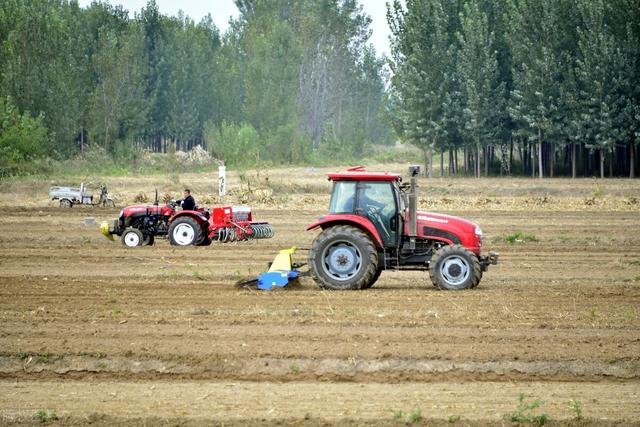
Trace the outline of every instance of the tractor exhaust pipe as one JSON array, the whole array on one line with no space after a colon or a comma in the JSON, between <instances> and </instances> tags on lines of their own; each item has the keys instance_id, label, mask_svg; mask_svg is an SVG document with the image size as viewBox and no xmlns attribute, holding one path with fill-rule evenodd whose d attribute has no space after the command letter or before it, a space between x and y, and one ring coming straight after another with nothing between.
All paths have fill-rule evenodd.
<instances>
[{"instance_id":1,"label":"tractor exhaust pipe","mask_svg":"<svg viewBox=\"0 0 640 427\"><path fill-rule=\"evenodd\" d=\"M409 242L411 251L415 249L415 243L417 235L417 212L418 190L417 178L420 173L420 165L409 166L410 183L409 202Z\"/></svg>"}]
</instances>

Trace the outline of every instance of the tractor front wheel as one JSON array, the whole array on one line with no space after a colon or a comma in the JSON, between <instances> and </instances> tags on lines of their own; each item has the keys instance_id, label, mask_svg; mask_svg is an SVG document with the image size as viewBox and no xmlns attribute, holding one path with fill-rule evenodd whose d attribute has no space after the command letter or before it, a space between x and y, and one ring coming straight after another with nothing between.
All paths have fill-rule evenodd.
<instances>
[{"instance_id":1,"label":"tractor front wheel","mask_svg":"<svg viewBox=\"0 0 640 427\"><path fill-rule=\"evenodd\" d=\"M135 228L131 227L124 230L122 234L121 239L123 245L129 247L135 247L143 245L144 237L140 230Z\"/></svg>"},{"instance_id":2,"label":"tractor front wheel","mask_svg":"<svg viewBox=\"0 0 640 427\"><path fill-rule=\"evenodd\" d=\"M377 251L371 239L362 231L356 227L345 225L338 225L324 230L314 240L309 255L308 263L312 278L323 288L335 290L353 290L370 288L377 278L379 260Z\"/></svg>"},{"instance_id":3,"label":"tractor front wheel","mask_svg":"<svg viewBox=\"0 0 640 427\"><path fill-rule=\"evenodd\" d=\"M195 245L201 237L202 229L195 220L188 217L182 217L175 220L171 225L168 232L170 244L176 246L188 246Z\"/></svg>"},{"instance_id":4,"label":"tractor front wheel","mask_svg":"<svg viewBox=\"0 0 640 427\"><path fill-rule=\"evenodd\" d=\"M452 245L443 247L436 251L430 263L429 273L432 283L440 289L445 290L459 290L477 287L482 276L481 267L477 257L467 249L460 245Z\"/></svg>"},{"instance_id":5,"label":"tractor front wheel","mask_svg":"<svg viewBox=\"0 0 640 427\"><path fill-rule=\"evenodd\" d=\"M73 205L73 203L68 199L61 199L59 203L61 208L71 208Z\"/></svg>"}]
</instances>

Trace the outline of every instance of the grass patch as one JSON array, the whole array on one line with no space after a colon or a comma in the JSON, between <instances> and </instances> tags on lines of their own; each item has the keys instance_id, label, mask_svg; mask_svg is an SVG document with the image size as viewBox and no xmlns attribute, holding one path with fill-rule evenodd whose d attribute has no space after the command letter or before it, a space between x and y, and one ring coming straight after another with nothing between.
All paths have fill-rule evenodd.
<instances>
[{"instance_id":1,"label":"grass patch","mask_svg":"<svg viewBox=\"0 0 640 427\"><path fill-rule=\"evenodd\" d=\"M296 375L298 375L301 371L300 367L296 365L292 365L290 368L292 373Z\"/></svg>"},{"instance_id":2,"label":"grass patch","mask_svg":"<svg viewBox=\"0 0 640 427\"><path fill-rule=\"evenodd\" d=\"M391 411L393 412L392 417L394 421L402 421L404 418L404 413L402 410L398 410L396 411Z\"/></svg>"},{"instance_id":3,"label":"grass patch","mask_svg":"<svg viewBox=\"0 0 640 427\"><path fill-rule=\"evenodd\" d=\"M411 412L407 413L401 410L392 410L392 417L394 421L399 422L405 422L409 425L422 421L423 417L420 408L414 408Z\"/></svg>"},{"instance_id":4,"label":"grass patch","mask_svg":"<svg viewBox=\"0 0 640 427\"><path fill-rule=\"evenodd\" d=\"M537 237L532 234L528 234L521 231L517 231L508 235L503 239L510 244L518 243L535 242L539 241Z\"/></svg>"},{"instance_id":5,"label":"grass patch","mask_svg":"<svg viewBox=\"0 0 640 427\"><path fill-rule=\"evenodd\" d=\"M58 420L58 417L55 411L49 411L42 409L37 411L36 416L41 423L47 423L52 422Z\"/></svg>"},{"instance_id":6,"label":"grass patch","mask_svg":"<svg viewBox=\"0 0 640 427\"><path fill-rule=\"evenodd\" d=\"M43 352L45 353L40 353L36 354L35 358L35 362L38 363L51 363L56 361L57 360L62 359L62 356L57 356L48 352Z\"/></svg>"},{"instance_id":7,"label":"grass patch","mask_svg":"<svg viewBox=\"0 0 640 427\"><path fill-rule=\"evenodd\" d=\"M583 418L582 405L581 401L573 399L571 399L568 403L568 405L570 409L574 415L574 419L578 420L582 420Z\"/></svg>"},{"instance_id":8,"label":"grass patch","mask_svg":"<svg viewBox=\"0 0 640 427\"><path fill-rule=\"evenodd\" d=\"M519 393L518 405L515 412L504 414L505 420L515 424L528 424L541 426L552 420L548 415L543 413L536 415L535 412L545 403L538 399L531 402L526 402L524 393Z\"/></svg>"},{"instance_id":9,"label":"grass patch","mask_svg":"<svg viewBox=\"0 0 640 427\"><path fill-rule=\"evenodd\" d=\"M411 423L415 423L421 421L423 417L422 418L421 410L417 408L415 409L413 409L409 415L409 422Z\"/></svg>"},{"instance_id":10,"label":"grass patch","mask_svg":"<svg viewBox=\"0 0 640 427\"><path fill-rule=\"evenodd\" d=\"M200 281L205 281L209 279L207 275L199 271L196 270L192 272L192 274L193 278Z\"/></svg>"}]
</instances>

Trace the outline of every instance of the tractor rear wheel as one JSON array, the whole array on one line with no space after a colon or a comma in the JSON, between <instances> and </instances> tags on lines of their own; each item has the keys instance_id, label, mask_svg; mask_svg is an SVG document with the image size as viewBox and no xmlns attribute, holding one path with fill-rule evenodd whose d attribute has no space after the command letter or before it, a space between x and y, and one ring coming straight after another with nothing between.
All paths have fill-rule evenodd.
<instances>
[{"instance_id":1,"label":"tractor rear wheel","mask_svg":"<svg viewBox=\"0 0 640 427\"><path fill-rule=\"evenodd\" d=\"M131 247L135 247L143 245L144 237L142 233L136 228L130 227L125 229L121 237L121 241L124 246Z\"/></svg>"},{"instance_id":2,"label":"tractor rear wheel","mask_svg":"<svg viewBox=\"0 0 640 427\"><path fill-rule=\"evenodd\" d=\"M445 290L459 290L476 287L479 283L482 276L481 267L477 257L473 253L463 246L459 245L452 245L443 247L436 251L430 263L429 273L432 283L440 289Z\"/></svg>"},{"instance_id":3,"label":"tractor rear wheel","mask_svg":"<svg viewBox=\"0 0 640 427\"><path fill-rule=\"evenodd\" d=\"M378 268L374 276L369 284L364 286L362 289L368 289L374 286L381 274L383 270L383 268Z\"/></svg>"},{"instance_id":4,"label":"tractor rear wheel","mask_svg":"<svg viewBox=\"0 0 640 427\"><path fill-rule=\"evenodd\" d=\"M208 235L206 233L202 233L201 237L198 240L195 244L197 246L207 246L211 245L212 242Z\"/></svg>"},{"instance_id":5,"label":"tractor rear wheel","mask_svg":"<svg viewBox=\"0 0 640 427\"><path fill-rule=\"evenodd\" d=\"M73 205L73 203L68 199L61 199L59 203L61 208L71 208Z\"/></svg>"},{"instance_id":6,"label":"tractor rear wheel","mask_svg":"<svg viewBox=\"0 0 640 427\"><path fill-rule=\"evenodd\" d=\"M202 229L195 220L188 217L181 217L174 221L169 228L168 232L170 244L176 246L186 246L195 245L197 241L201 238Z\"/></svg>"},{"instance_id":7,"label":"tractor rear wheel","mask_svg":"<svg viewBox=\"0 0 640 427\"><path fill-rule=\"evenodd\" d=\"M362 231L356 227L345 225L340 225L324 229L314 240L309 255L308 263L311 275L321 288L336 290L353 290L370 288L377 278L378 266L378 254L372 240Z\"/></svg>"}]
</instances>

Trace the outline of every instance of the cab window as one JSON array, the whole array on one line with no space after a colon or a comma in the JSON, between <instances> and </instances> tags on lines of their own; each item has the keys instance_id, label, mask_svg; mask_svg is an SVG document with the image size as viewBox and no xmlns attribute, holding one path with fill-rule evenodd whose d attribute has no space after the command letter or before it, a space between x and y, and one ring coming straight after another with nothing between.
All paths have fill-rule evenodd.
<instances>
[{"instance_id":1,"label":"cab window","mask_svg":"<svg viewBox=\"0 0 640 427\"><path fill-rule=\"evenodd\" d=\"M356 188L356 182L350 181L336 181L334 185L332 193L329 211L331 213L352 213L353 211Z\"/></svg>"}]
</instances>

